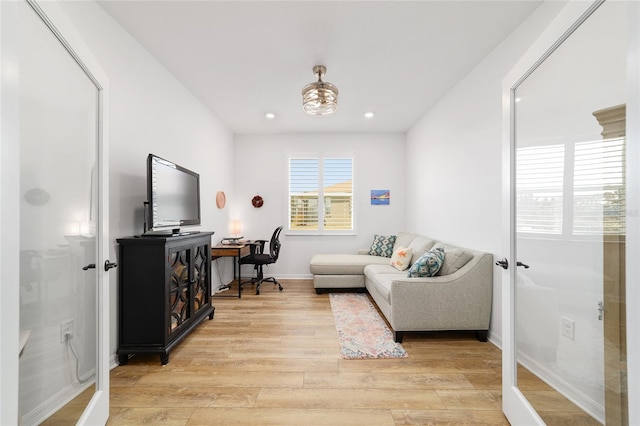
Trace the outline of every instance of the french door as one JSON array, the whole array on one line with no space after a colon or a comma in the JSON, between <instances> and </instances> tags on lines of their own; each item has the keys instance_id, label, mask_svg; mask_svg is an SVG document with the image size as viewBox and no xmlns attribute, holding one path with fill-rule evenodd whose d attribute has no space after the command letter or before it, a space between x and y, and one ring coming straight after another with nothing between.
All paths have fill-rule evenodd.
<instances>
[{"instance_id":1,"label":"french door","mask_svg":"<svg viewBox=\"0 0 640 426\"><path fill-rule=\"evenodd\" d=\"M629 97L628 73L629 31L637 30L628 18L633 7L630 2L570 2L503 82L505 174L505 243L510 257L502 262L503 271L503 393L505 414L512 424L552 424L562 410L583 416L584 422L629 425L629 395L627 387L627 288L638 284L627 277L628 204L635 203L635 194L629 195L628 168L637 169L639 160L628 156L627 120Z\"/></svg>"},{"instance_id":2,"label":"french door","mask_svg":"<svg viewBox=\"0 0 640 426\"><path fill-rule=\"evenodd\" d=\"M8 66L14 72L11 79L2 81L3 109L12 111L11 123L3 121L3 125L12 126L14 131L3 143L3 160L12 159L12 171L1 170L3 181L12 172L17 193L1 191L3 212L15 213L17 233L3 234L3 246L10 247L18 253L18 285L13 287L17 297L2 300L2 309L14 312L19 321L1 324L3 337L13 332L9 327L19 328L20 346L14 349L19 354L17 379L13 373L5 384L13 388L17 397L17 414L5 410L14 404L3 405L3 421L9 424L38 424L78 395L84 394L86 407L72 415L66 415L63 422L82 424L105 424L108 417L109 383L108 282L108 200L105 114L106 108L105 80L88 51L56 3L28 1L2 3L2 29L3 51L3 67Z\"/></svg>"}]
</instances>

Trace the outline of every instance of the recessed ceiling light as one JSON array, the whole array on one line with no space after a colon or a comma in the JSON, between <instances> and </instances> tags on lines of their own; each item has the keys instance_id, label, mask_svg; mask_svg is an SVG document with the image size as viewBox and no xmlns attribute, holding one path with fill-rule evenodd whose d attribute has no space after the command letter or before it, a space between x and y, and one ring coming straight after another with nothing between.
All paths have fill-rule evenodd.
<instances>
[{"instance_id":1,"label":"recessed ceiling light","mask_svg":"<svg viewBox=\"0 0 640 426\"><path fill-rule=\"evenodd\" d=\"M372 118L374 117L374 113L372 112L366 112L364 115L365 118Z\"/></svg>"},{"instance_id":2,"label":"recessed ceiling light","mask_svg":"<svg viewBox=\"0 0 640 426\"><path fill-rule=\"evenodd\" d=\"M267 112L269 113L265 113L265 118L268 119L273 119L275 118L275 114L273 113Z\"/></svg>"},{"instance_id":3,"label":"recessed ceiling light","mask_svg":"<svg viewBox=\"0 0 640 426\"><path fill-rule=\"evenodd\" d=\"M520 96L519 98L518 96L516 99L515 97L515 102L520 102L521 100Z\"/></svg>"}]
</instances>

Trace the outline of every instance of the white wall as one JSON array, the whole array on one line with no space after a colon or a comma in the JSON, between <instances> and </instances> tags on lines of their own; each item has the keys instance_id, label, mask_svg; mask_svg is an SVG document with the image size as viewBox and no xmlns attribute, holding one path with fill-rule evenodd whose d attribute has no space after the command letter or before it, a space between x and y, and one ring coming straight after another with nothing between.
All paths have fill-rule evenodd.
<instances>
[{"instance_id":1,"label":"white wall","mask_svg":"<svg viewBox=\"0 0 640 426\"><path fill-rule=\"evenodd\" d=\"M290 134L286 135L237 135L235 141L235 187L232 202L232 218L243 220L243 236L252 239L269 239L277 225L287 226L287 155L310 153L345 153L354 155L354 204L357 233L352 236L313 236L281 235L281 256L276 264L268 267L266 273L284 278L310 278L309 261L314 253L354 253L360 248L369 248L374 234L394 234L405 229L406 182L405 177L405 137L401 134ZM370 193L371 189L390 189L391 201L389 206L370 206ZM258 193L264 200L264 206L258 209L251 206L251 198Z\"/></svg>"},{"instance_id":2,"label":"white wall","mask_svg":"<svg viewBox=\"0 0 640 426\"><path fill-rule=\"evenodd\" d=\"M406 153L408 192L415 195L407 198L407 227L413 231L458 245L494 253L496 260L507 255L502 252L501 211L501 151L502 108L501 87L503 78L564 4L551 1L542 5L434 107L408 132ZM500 273L494 273L494 285L493 310L490 331L491 338L499 344L502 335L501 290Z\"/></svg>"},{"instance_id":3,"label":"white wall","mask_svg":"<svg viewBox=\"0 0 640 426\"><path fill-rule=\"evenodd\" d=\"M109 78L110 86L110 236L112 243L110 259L117 259L117 238L139 234L143 231L142 205L146 198L146 155L151 152L201 174L202 230L220 232L228 223L228 209L218 209L215 205L215 193L220 190L231 191L233 178L233 137L230 131L124 30L94 2L61 2L62 7L76 26ZM111 353L115 353L117 346L117 268L111 275Z\"/></svg>"}]
</instances>

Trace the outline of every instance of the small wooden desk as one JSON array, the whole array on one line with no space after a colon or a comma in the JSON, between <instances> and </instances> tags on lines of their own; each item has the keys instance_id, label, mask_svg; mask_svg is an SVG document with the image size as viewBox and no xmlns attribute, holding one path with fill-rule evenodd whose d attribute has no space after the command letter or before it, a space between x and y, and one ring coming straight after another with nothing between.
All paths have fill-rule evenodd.
<instances>
[{"instance_id":1,"label":"small wooden desk","mask_svg":"<svg viewBox=\"0 0 640 426\"><path fill-rule=\"evenodd\" d=\"M251 248L253 244L250 242L244 242L240 244L219 244L211 248L211 256L212 260L224 257L232 257L237 258L237 263L238 271L237 275L238 285L238 298L241 298L241 259L251 253ZM236 264L234 261L234 280L236 277ZM217 296L220 297L230 297L228 296Z\"/></svg>"}]
</instances>

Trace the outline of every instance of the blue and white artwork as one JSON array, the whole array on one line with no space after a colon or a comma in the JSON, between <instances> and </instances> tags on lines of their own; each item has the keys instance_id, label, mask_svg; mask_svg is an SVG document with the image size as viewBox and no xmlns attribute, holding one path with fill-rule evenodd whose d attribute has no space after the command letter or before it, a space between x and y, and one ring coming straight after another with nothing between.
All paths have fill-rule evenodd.
<instances>
[{"instance_id":1,"label":"blue and white artwork","mask_svg":"<svg viewBox=\"0 0 640 426\"><path fill-rule=\"evenodd\" d=\"M389 205L390 203L390 190L371 190L371 205Z\"/></svg>"}]
</instances>

